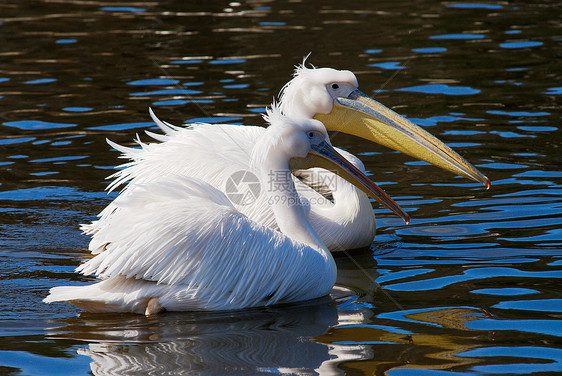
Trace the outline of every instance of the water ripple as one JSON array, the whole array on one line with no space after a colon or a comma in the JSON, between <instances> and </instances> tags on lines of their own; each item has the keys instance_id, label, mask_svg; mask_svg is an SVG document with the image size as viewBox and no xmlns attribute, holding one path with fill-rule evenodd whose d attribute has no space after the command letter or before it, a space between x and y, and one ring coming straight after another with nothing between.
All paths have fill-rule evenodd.
<instances>
[{"instance_id":1,"label":"water ripple","mask_svg":"<svg viewBox=\"0 0 562 376\"><path fill-rule=\"evenodd\" d=\"M502 5L495 4L475 3L456 3L454 4L446 4L446 6L450 8L467 9L487 9L492 10L503 9Z\"/></svg>"},{"instance_id":2,"label":"water ripple","mask_svg":"<svg viewBox=\"0 0 562 376\"><path fill-rule=\"evenodd\" d=\"M541 42L525 41L521 41L519 42L510 42L502 43L501 42L500 47L508 49L513 49L524 48L535 47L543 45L543 43Z\"/></svg>"},{"instance_id":3,"label":"water ripple","mask_svg":"<svg viewBox=\"0 0 562 376\"><path fill-rule=\"evenodd\" d=\"M455 40L466 40L479 39L483 39L485 35L477 34L473 34L465 33L467 34L462 33L464 34L451 34L435 35L430 37L430 39L439 40L448 40L446 39Z\"/></svg>"},{"instance_id":4,"label":"water ripple","mask_svg":"<svg viewBox=\"0 0 562 376\"><path fill-rule=\"evenodd\" d=\"M510 301L503 301L491 307L501 309L523 310L553 312L557 313L562 312L562 299L553 299L545 300L542 299L538 300L532 300ZM562 272L559 277L562 278Z\"/></svg>"},{"instance_id":5,"label":"water ripple","mask_svg":"<svg viewBox=\"0 0 562 376\"><path fill-rule=\"evenodd\" d=\"M525 288L488 288L484 289L471 290L471 293L478 294L483 294L501 296L516 296L520 295L539 294L540 292L536 290Z\"/></svg>"},{"instance_id":6,"label":"water ripple","mask_svg":"<svg viewBox=\"0 0 562 376\"><path fill-rule=\"evenodd\" d=\"M469 87L455 86L451 86L443 84L430 84L426 85L416 86L397 89L399 91L417 92L422 93L434 94L457 95L472 95L476 94L480 92L480 90Z\"/></svg>"},{"instance_id":7,"label":"water ripple","mask_svg":"<svg viewBox=\"0 0 562 376\"><path fill-rule=\"evenodd\" d=\"M48 129L65 128L76 127L78 124L59 123L47 122L39 120L22 120L20 121L16 121L4 122L3 125L10 127L18 128L24 130L39 130Z\"/></svg>"},{"instance_id":8,"label":"water ripple","mask_svg":"<svg viewBox=\"0 0 562 376\"><path fill-rule=\"evenodd\" d=\"M546 320L532 319L527 319L522 320L504 319L500 320L486 319L478 320L467 323L467 327L474 329L481 330L506 331L510 330L522 332L549 335L559 337L561 337L562 329L562 320Z\"/></svg>"},{"instance_id":9,"label":"water ripple","mask_svg":"<svg viewBox=\"0 0 562 376\"><path fill-rule=\"evenodd\" d=\"M445 276L428 279L384 285L385 289L393 291L423 291L440 289L453 284L473 280L477 280L491 278L509 277L524 278L562 278L562 273L559 271L542 271L538 272L528 271L523 271L515 268L499 267L482 267L466 270L458 275Z\"/></svg>"}]
</instances>

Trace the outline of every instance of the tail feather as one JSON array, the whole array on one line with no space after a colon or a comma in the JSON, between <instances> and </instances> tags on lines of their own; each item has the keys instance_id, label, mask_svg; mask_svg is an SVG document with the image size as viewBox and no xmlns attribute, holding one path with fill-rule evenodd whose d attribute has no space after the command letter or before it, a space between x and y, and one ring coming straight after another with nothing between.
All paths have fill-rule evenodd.
<instances>
[{"instance_id":1,"label":"tail feather","mask_svg":"<svg viewBox=\"0 0 562 376\"><path fill-rule=\"evenodd\" d=\"M152 119L165 134L169 135L174 133L181 129L182 128L173 125L165 121L160 120L155 114L151 107L150 109L149 107L149 113Z\"/></svg>"},{"instance_id":2,"label":"tail feather","mask_svg":"<svg viewBox=\"0 0 562 376\"><path fill-rule=\"evenodd\" d=\"M77 286L62 286L51 288L50 294L42 301L46 303L63 302L72 304L88 311L97 313L118 312L127 312L147 315L165 310L179 311L184 310L202 310L211 303L207 301L199 301L194 298L193 291L182 285L174 286L133 278L128 278L120 276L89 285Z\"/></svg>"},{"instance_id":3,"label":"tail feather","mask_svg":"<svg viewBox=\"0 0 562 376\"><path fill-rule=\"evenodd\" d=\"M157 296L157 291L150 291L154 289L143 290L144 285L148 282L137 280L129 281L123 277L119 277L112 279L102 281L94 284L82 286L59 286L50 289L50 294L42 301L46 303L63 302L69 303L84 309L87 311L99 313L106 312L130 312L144 314L151 298Z\"/></svg>"}]
</instances>

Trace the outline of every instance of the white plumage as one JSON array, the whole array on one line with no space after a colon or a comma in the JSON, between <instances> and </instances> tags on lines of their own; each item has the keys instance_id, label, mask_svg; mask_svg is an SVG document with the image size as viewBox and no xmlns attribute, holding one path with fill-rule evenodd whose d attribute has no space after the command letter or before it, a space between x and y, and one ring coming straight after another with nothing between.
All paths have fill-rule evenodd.
<instances>
[{"instance_id":1,"label":"white plumage","mask_svg":"<svg viewBox=\"0 0 562 376\"><path fill-rule=\"evenodd\" d=\"M163 310L225 310L313 299L327 294L335 283L336 269L333 258L311 226L292 180L286 190L261 189L273 211L281 233L254 221L238 211L223 192L207 182L174 171L155 180L130 182L127 188L129 192L114 200L110 226L100 227L95 235L107 241L93 258L80 266L77 270L86 275L96 274L103 281L87 286L54 287L44 302L66 301L94 312L118 311L152 314ZM273 172L289 172L289 159L302 158L322 147L329 147L329 140L324 126L316 120L289 120L274 110L268 114L272 124L252 148L248 168L257 176L263 188ZM189 131L193 134L206 134L213 127L201 125Z\"/></svg>"},{"instance_id":2,"label":"white plumage","mask_svg":"<svg viewBox=\"0 0 562 376\"><path fill-rule=\"evenodd\" d=\"M115 180L107 187L111 191L129 181L135 183L125 187L117 200L102 211L98 220L91 224L82 226L83 231L93 236L89 248L95 254L108 243L99 230L112 225L114 213L117 209L119 200L140 183L155 181L168 174L174 174L196 177L224 190L228 178L235 172L248 169L249 161L249 152L265 132L264 127L198 124L185 127L180 127L161 121L150 111L152 118L165 134L146 133L161 143L146 144L137 139L140 149L124 147L109 141L110 145L122 153L122 157L131 161L120 166L121 170L112 176ZM369 198L361 191L345 180L323 169L315 169L315 175L303 173L300 177L310 185L329 183L331 200L296 179L294 181L305 205L310 205L309 219L328 249L335 251L369 246L374 238L376 229L374 212ZM282 90L279 107L286 116L312 118L317 111L330 112L334 100L338 95L348 93L357 87L357 80L351 72L326 68L308 69L302 65L297 68L294 78ZM240 205L234 203L235 207L250 218L273 229L278 229L273 213L263 196L250 204ZM361 171L365 171L363 164L357 157L341 149L336 149ZM333 90L330 84L337 82L339 89Z\"/></svg>"},{"instance_id":3,"label":"white plumage","mask_svg":"<svg viewBox=\"0 0 562 376\"><path fill-rule=\"evenodd\" d=\"M326 128L356 135L401 151L488 185L488 179L445 145L419 127L358 91L357 79L353 73L326 68L306 68L302 65L297 67L294 78L283 88L280 97L279 107L286 116L306 118L321 117ZM224 191L229 178L238 171L247 170L249 163L249 152L265 133L265 129L261 127L222 125L199 125L179 127L161 121L151 112L151 116L165 134L146 133L161 143L143 143L137 138L140 149L123 147L110 142L113 147L122 152L122 157L131 161L121 166L122 170L111 176L115 179L109 186L110 191L127 182L133 183L126 186L118 198L100 213L99 220L82 227L85 233L92 235L90 250L94 253L100 252L108 241L100 230L112 225L114 213L118 211L119 201L136 188L137 184L157 181L167 174L174 174L196 177ZM293 179L304 205L308 205L307 211L310 222L324 243L332 252L370 246L375 236L375 218L371 203L365 193L343 179L323 169L294 172L301 180ZM279 229L266 199L262 196L253 202L241 204L234 202L235 207L249 218L273 229ZM351 163L364 172L364 167L360 160L351 154L338 149Z\"/></svg>"},{"instance_id":4,"label":"white plumage","mask_svg":"<svg viewBox=\"0 0 562 376\"><path fill-rule=\"evenodd\" d=\"M110 184L108 189L112 190L127 182L135 183L125 186L118 198L101 212L99 220L82 227L85 233L93 235L89 248L95 254L107 244L102 229L113 226L115 213L119 211L119 202L141 183L157 181L164 176L171 174L196 177L224 191L228 178L238 171L243 171L249 168L250 152L255 144L265 135L266 129L262 127L198 124L187 127L172 127L156 118L152 112L153 120L164 130L165 136L148 133L161 142L148 144L137 140L141 149L124 147L110 142L113 147L123 153L122 157L132 161L121 166L122 169L112 176L115 180ZM323 169L313 169L318 181L328 183L333 200L329 200L297 179L292 178L305 205L310 205L309 219L322 240L331 251L363 247L370 244L375 234L375 217L369 198L361 191L345 180ZM268 205L265 196L260 195L257 200L248 204L232 203L236 208L251 219L274 229L278 229L272 210ZM364 173L364 167L360 160L348 152L336 149Z\"/></svg>"}]
</instances>

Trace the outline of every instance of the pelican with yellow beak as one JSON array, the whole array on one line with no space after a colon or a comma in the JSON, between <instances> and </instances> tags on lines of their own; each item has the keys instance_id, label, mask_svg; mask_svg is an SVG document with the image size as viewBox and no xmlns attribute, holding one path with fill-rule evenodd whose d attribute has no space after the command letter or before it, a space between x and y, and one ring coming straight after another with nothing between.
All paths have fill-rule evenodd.
<instances>
[{"instance_id":1,"label":"pelican with yellow beak","mask_svg":"<svg viewBox=\"0 0 562 376\"><path fill-rule=\"evenodd\" d=\"M150 111L152 118L165 134L147 133L159 142L147 143L136 140L142 148L130 148L111 143L129 162L113 175L114 181L108 186L110 191L127 182L135 183L126 185L118 197L100 213L98 220L81 228L93 236L89 247L94 253L103 250L110 240L104 238L100 229L111 226L115 213L119 211L119 202L135 189L136 185L156 181L169 174L193 176L237 196L232 202L238 210L256 222L275 229L279 227L264 193L253 189L251 177L243 172L249 170L250 150L265 133L265 127L222 125L204 125L179 127L160 120ZM293 79L282 88L278 105L283 114L290 117L320 120L328 130L343 132L383 145L480 183L489 188L490 180L449 147L420 127L359 91L356 76L350 71L327 68L308 68L303 65L297 66ZM293 166L293 180L311 224L328 249L333 252L370 246L375 236L375 218L371 203L365 192L324 168L304 169L302 163L298 170ZM365 168L359 159L344 150L336 149L363 173ZM404 221L409 222L408 215L400 215ZM266 189L277 189L271 183Z\"/></svg>"},{"instance_id":2,"label":"pelican with yellow beak","mask_svg":"<svg viewBox=\"0 0 562 376\"><path fill-rule=\"evenodd\" d=\"M314 118L323 122L327 130L342 132L362 138L406 154L456 174L478 182L489 188L490 180L453 150L435 137L420 127L358 90L358 81L351 71L340 71L329 68L307 68L303 65L296 68L294 79L282 89L280 105L283 112L288 115Z\"/></svg>"}]
</instances>

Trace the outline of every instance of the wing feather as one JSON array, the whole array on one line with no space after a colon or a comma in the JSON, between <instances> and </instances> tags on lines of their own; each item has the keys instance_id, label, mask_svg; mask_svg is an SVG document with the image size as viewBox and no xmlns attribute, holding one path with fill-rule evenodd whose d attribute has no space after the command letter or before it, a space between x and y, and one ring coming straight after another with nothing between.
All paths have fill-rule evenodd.
<instances>
[{"instance_id":1,"label":"wing feather","mask_svg":"<svg viewBox=\"0 0 562 376\"><path fill-rule=\"evenodd\" d=\"M257 140L264 135L265 128L259 127L227 125L195 124L188 127L180 127L158 120L164 134L156 135L149 132L150 136L161 142L151 143L144 143L137 136L136 141L138 147L127 147L108 141L111 146L122 153L121 157L129 161L119 166L120 170L108 178L112 180L108 187L109 192L124 186L118 197L100 212L96 221L80 226L86 234L92 235L89 248L93 254L99 254L106 249L110 241L101 230L115 225L115 214L120 210L121 202L139 185L165 179L167 175L191 176L202 180L225 192L228 178L238 171L249 169L249 154ZM309 172L300 172L299 177L302 181L294 181L304 205L314 201L317 207L328 209L333 206L331 199L332 188L323 184L326 179L315 180ZM236 208L251 219L274 229L278 228L265 196L261 195L253 204L244 206L240 205ZM315 222L315 217L311 217L311 221L329 247L333 249L332 239L339 239L340 235L332 235L326 238L320 224L333 219L323 216L319 224ZM358 158L342 150L338 150L360 169L365 170ZM347 232L342 226L332 226L338 231ZM325 200L322 196L330 198Z\"/></svg>"},{"instance_id":2,"label":"wing feather","mask_svg":"<svg viewBox=\"0 0 562 376\"><path fill-rule=\"evenodd\" d=\"M226 125L196 124L188 128L174 127L172 133L167 133L156 138L160 143L145 144L137 138L136 142L141 148L124 147L107 140L111 146L122 153L121 158L129 159L129 162L119 166L120 170L109 177L113 181L107 189L111 191L126 182L143 183L153 181L166 174L176 174L188 176L197 176L210 183L224 183L223 174L229 172L233 173L239 170L248 168L249 152L258 138L262 135L265 129L261 127Z\"/></svg>"},{"instance_id":3,"label":"wing feather","mask_svg":"<svg viewBox=\"0 0 562 376\"><path fill-rule=\"evenodd\" d=\"M112 225L100 229L100 234L109 242L107 249L82 265L77 270L84 274L95 274L104 279L116 278L122 276L150 281L173 287L184 286L205 309L227 309L314 298L326 294L331 286L331 281L321 281L326 275L327 260L307 245L295 241L278 232L250 220L235 209L224 194L212 186L200 180L176 175L169 175L166 179L137 186L133 192L119 202L121 210L115 212ZM317 283L310 285L308 279L312 279ZM318 279L310 278L318 274Z\"/></svg>"},{"instance_id":4,"label":"wing feather","mask_svg":"<svg viewBox=\"0 0 562 376\"><path fill-rule=\"evenodd\" d=\"M130 161L118 166L119 170L108 178L113 180L106 189L110 192L127 183L116 200L110 204L98 215L99 219L90 224L82 225L82 230L87 234L93 235L89 248L95 254L103 251L107 244L107 239L97 235L101 228L114 224L112 218L119 206L119 201L138 185L155 181L172 174L197 177L221 189L225 189L226 179L237 171L249 169L249 153L257 139L263 135L265 128L228 125L195 124L189 127L181 127L171 126L165 129L166 134L155 137L160 143L144 143L137 137L136 142L139 147L125 147L108 140L109 145L121 152L121 157ZM170 124L162 122L163 127Z\"/></svg>"}]
</instances>

